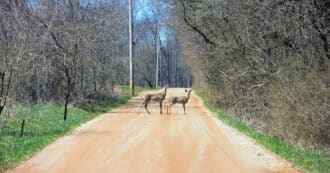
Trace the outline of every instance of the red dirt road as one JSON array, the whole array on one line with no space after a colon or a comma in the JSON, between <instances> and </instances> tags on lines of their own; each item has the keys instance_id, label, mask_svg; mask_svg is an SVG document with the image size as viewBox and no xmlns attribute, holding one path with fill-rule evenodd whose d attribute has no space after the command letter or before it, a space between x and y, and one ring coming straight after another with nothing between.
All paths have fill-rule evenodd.
<instances>
[{"instance_id":1,"label":"red dirt road","mask_svg":"<svg viewBox=\"0 0 330 173\"><path fill-rule=\"evenodd\" d=\"M115 173L207 173L211 172L218 173L228 173L245 172L249 173L260 172L297 172L285 162L272 154L265 151L266 154L256 153L256 157L252 156L254 154L246 154L254 151L248 147L242 147L231 140L219 126L216 119L212 115L206 108L202 106L202 102L193 92L187 106L187 115L183 115L183 110L181 105L174 106L172 110L172 115L166 115L166 110L167 102L164 102L163 115L159 115L159 106L155 103L150 103L149 108L151 115L146 114L144 110L139 116L136 111L140 102L140 97L132 98L127 105L115 109L109 113L102 115L78 128L69 134L50 145L30 159L9 172L14 173L87 173L93 172L98 173L108 172ZM185 95L182 88L168 89L168 90L168 97L171 95ZM273 159L266 161L257 157L260 155L267 155Z\"/></svg>"}]
</instances>

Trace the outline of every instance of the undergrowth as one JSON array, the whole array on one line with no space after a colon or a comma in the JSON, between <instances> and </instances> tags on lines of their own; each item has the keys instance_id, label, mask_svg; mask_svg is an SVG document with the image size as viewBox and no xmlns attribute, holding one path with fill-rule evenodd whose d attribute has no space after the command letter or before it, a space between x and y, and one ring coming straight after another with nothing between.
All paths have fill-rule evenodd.
<instances>
[{"instance_id":1,"label":"undergrowth","mask_svg":"<svg viewBox=\"0 0 330 173\"><path fill-rule=\"evenodd\" d=\"M235 128L241 132L254 139L255 141L269 149L283 158L289 161L298 167L306 170L313 173L330 173L330 156L326 154L322 153L314 152L303 150L298 149L291 145L287 143L284 139L280 139L269 135L258 132L252 128L244 124L232 116L226 114L220 111L204 97L202 93L198 92L196 93L201 97L204 102L204 104L208 109L216 114L217 118L229 125Z\"/></svg>"}]
</instances>

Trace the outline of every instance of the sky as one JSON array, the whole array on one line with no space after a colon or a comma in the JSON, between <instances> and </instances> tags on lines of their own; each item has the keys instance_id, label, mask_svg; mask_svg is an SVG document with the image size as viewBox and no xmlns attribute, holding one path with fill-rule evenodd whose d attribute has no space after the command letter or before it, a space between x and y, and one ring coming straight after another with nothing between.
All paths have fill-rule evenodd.
<instances>
[{"instance_id":1,"label":"sky","mask_svg":"<svg viewBox=\"0 0 330 173\"><path fill-rule=\"evenodd\" d=\"M138 20L142 20L149 17L152 18L156 17L154 13L158 13L157 12L156 6L161 7L159 8L159 12L162 16L160 17L163 19L168 19L169 16L165 16L170 14L167 13L169 6L167 3L162 2L159 0L133 0L135 6L134 7L136 17ZM127 1L129 0L125 0Z\"/></svg>"},{"instance_id":2,"label":"sky","mask_svg":"<svg viewBox=\"0 0 330 173\"><path fill-rule=\"evenodd\" d=\"M135 18L138 22L147 18L151 18L153 19L156 17L153 11L155 11L154 6L154 5L158 3L156 2L160 0L133 0L133 2L135 6L133 7L135 11ZM160 38L163 43L166 42L166 31L168 31L168 30L165 25L160 24ZM164 10L166 7L166 6L163 2L162 7L160 10ZM161 16L163 18L167 16ZM125 0L127 1L129 0Z\"/></svg>"},{"instance_id":3,"label":"sky","mask_svg":"<svg viewBox=\"0 0 330 173\"><path fill-rule=\"evenodd\" d=\"M153 17L154 14L152 12L152 8L150 1L152 0L135 0L135 6L136 4L135 10L137 10L136 15L136 19L139 20L143 20L144 18Z\"/></svg>"}]
</instances>

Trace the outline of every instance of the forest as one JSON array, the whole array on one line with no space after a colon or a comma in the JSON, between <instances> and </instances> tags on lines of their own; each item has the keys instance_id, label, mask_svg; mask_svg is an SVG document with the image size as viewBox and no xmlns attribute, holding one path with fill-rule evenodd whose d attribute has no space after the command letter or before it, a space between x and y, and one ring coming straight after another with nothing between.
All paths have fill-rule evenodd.
<instances>
[{"instance_id":1,"label":"forest","mask_svg":"<svg viewBox=\"0 0 330 173\"><path fill-rule=\"evenodd\" d=\"M330 97L329 48L330 36L329 32L330 24L330 1L318 0L289 1L285 0L263 0L259 1L241 0L233 2L225 0L221 1L208 0L204 1L192 0L180 0L176 7L176 12L181 18L181 22L185 24L186 30L180 29L180 40L182 44L186 62L190 68L194 81L194 87L198 88L206 94L210 101L222 110L234 116L241 121L261 131L286 140L300 148L330 152Z\"/></svg>"},{"instance_id":2,"label":"forest","mask_svg":"<svg viewBox=\"0 0 330 173\"><path fill-rule=\"evenodd\" d=\"M133 19L133 47L134 80L135 86L153 88L165 86L172 87L192 87L219 109L260 132L282 139L300 149L321 152L330 154L330 49L330 0L245 0L135 0L134 4ZM87 104L101 100L112 100L121 94L115 91L120 87L129 85L128 1L122 0L0 0L0 132L8 127L8 122L14 115L13 110L20 105L54 104L62 106L64 112L57 118L63 121L74 117L67 117L67 108Z\"/></svg>"},{"instance_id":3,"label":"forest","mask_svg":"<svg viewBox=\"0 0 330 173\"><path fill-rule=\"evenodd\" d=\"M121 1L89 1L85 0L79 1L68 1L62 2L54 0L44 0L38 1L34 0L18 1L5 0L1 2L1 17L0 21L1 27L1 87L1 107L19 104L33 104L46 102L59 103L79 102L84 100L105 98L113 96L115 87L119 85L128 85L128 27L127 4ZM135 17L134 24L134 51L135 82L137 86L155 87L156 55L156 48L158 43L160 52L159 85L180 86L187 85L190 79L187 67L181 63L178 40L170 29L170 18L159 18L160 14L156 9L148 14L148 18ZM169 11L169 6L158 3L157 7L162 9L162 13ZM165 28L162 32L162 37L166 37L166 42L159 38L159 25ZM142 16L145 11L136 9L138 16Z\"/></svg>"}]
</instances>

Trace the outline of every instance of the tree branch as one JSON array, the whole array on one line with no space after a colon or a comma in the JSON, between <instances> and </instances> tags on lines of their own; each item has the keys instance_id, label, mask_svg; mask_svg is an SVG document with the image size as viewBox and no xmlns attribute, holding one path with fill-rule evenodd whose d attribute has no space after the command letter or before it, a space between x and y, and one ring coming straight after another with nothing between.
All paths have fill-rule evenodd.
<instances>
[{"instance_id":1,"label":"tree branch","mask_svg":"<svg viewBox=\"0 0 330 173\"><path fill-rule=\"evenodd\" d=\"M186 24L196 32L201 35L206 43L213 45L215 45L215 42L211 41L206 35L205 33L204 33L190 22L189 21L187 17L185 4L184 3L182 0L180 0L180 2L183 8L183 16L184 14L183 18Z\"/></svg>"}]
</instances>

